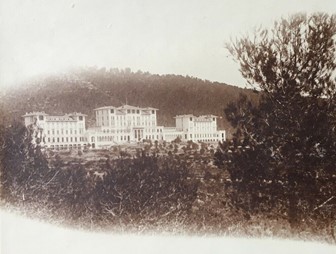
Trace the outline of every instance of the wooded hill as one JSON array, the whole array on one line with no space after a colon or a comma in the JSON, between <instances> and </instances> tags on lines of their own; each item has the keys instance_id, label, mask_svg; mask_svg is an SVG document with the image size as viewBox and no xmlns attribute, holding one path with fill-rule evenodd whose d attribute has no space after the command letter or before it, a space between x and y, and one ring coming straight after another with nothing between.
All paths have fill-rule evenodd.
<instances>
[{"instance_id":1,"label":"wooded hill","mask_svg":"<svg viewBox=\"0 0 336 254\"><path fill-rule=\"evenodd\" d=\"M224 115L224 109L228 103L237 100L240 93L245 94L255 102L258 96L250 90L238 88L227 84L209 81L187 76L173 75L157 75L139 71L134 73L129 69L121 70L90 67L73 70L65 74L45 77L24 83L19 89L12 89L2 96L3 109L11 117L19 119L26 111L44 111L50 114L62 114L76 111L88 114L88 126L94 124L93 109L98 107L110 105L119 106L126 104L143 107L149 106L158 108L158 125L175 126L175 121L173 116L190 113L197 115L206 114L213 114L222 117L219 121L219 126L230 131L230 126Z\"/></svg>"}]
</instances>

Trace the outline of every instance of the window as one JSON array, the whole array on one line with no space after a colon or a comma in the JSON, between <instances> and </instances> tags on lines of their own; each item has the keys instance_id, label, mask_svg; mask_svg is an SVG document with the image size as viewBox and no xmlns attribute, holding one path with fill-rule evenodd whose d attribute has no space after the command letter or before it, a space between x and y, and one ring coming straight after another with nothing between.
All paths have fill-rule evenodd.
<instances>
[{"instance_id":1,"label":"window","mask_svg":"<svg viewBox=\"0 0 336 254\"><path fill-rule=\"evenodd\" d=\"M129 114L131 112L128 108L127 113Z\"/></svg>"},{"instance_id":2,"label":"window","mask_svg":"<svg viewBox=\"0 0 336 254\"><path fill-rule=\"evenodd\" d=\"M43 120L44 118L44 116L39 116L39 120Z\"/></svg>"},{"instance_id":3,"label":"window","mask_svg":"<svg viewBox=\"0 0 336 254\"><path fill-rule=\"evenodd\" d=\"M75 137L75 142L77 142L77 137Z\"/></svg>"},{"instance_id":4,"label":"window","mask_svg":"<svg viewBox=\"0 0 336 254\"><path fill-rule=\"evenodd\" d=\"M155 114L155 110L152 110L152 114Z\"/></svg>"},{"instance_id":5,"label":"window","mask_svg":"<svg viewBox=\"0 0 336 254\"><path fill-rule=\"evenodd\" d=\"M110 113L113 114L114 113L114 109L110 109Z\"/></svg>"},{"instance_id":6,"label":"window","mask_svg":"<svg viewBox=\"0 0 336 254\"><path fill-rule=\"evenodd\" d=\"M79 120L82 121L83 120L83 116L79 116Z\"/></svg>"},{"instance_id":7,"label":"window","mask_svg":"<svg viewBox=\"0 0 336 254\"><path fill-rule=\"evenodd\" d=\"M57 138L57 142L60 142L60 140L61 139Z\"/></svg>"},{"instance_id":8,"label":"window","mask_svg":"<svg viewBox=\"0 0 336 254\"><path fill-rule=\"evenodd\" d=\"M192 121L192 117L190 117L190 121Z\"/></svg>"},{"instance_id":9,"label":"window","mask_svg":"<svg viewBox=\"0 0 336 254\"><path fill-rule=\"evenodd\" d=\"M137 110L137 114L140 114L140 110Z\"/></svg>"}]
</instances>

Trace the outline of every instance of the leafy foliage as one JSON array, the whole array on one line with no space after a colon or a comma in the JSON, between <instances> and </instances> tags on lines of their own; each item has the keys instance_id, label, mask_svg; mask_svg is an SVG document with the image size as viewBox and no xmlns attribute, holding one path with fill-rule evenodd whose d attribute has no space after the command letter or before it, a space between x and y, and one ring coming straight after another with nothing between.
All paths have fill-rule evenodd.
<instances>
[{"instance_id":1,"label":"leafy foliage","mask_svg":"<svg viewBox=\"0 0 336 254\"><path fill-rule=\"evenodd\" d=\"M1 170L1 180L2 194L5 199L9 198L12 195L18 196L24 200L27 199L25 195L27 190L32 192L37 188L35 180L40 178L41 174L44 174L47 168L47 162L39 146L32 143L32 129L26 129L20 122L16 122L9 126L0 125L1 133L0 132L1 140L1 164L0 162Z\"/></svg>"},{"instance_id":2,"label":"leafy foliage","mask_svg":"<svg viewBox=\"0 0 336 254\"><path fill-rule=\"evenodd\" d=\"M225 111L227 118L237 129L232 140L222 144L216 154L217 165L224 167L229 171L232 183L232 199L236 206L250 213L270 212L288 219L293 227L306 218L319 218L330 224L335 220L336 172L336 141L335 80L333 76L336 67L335 54L336 17L323 14L315 14L310 16L298 15L276 22L271 30L261 29L251 38L247 37L240 39L227 47L239 63L241 72L248 81L262 96L258 105L253 105L246 96L241 96L238 102L229 104Z\"/></svg>"},{"instance_id":3,"label":"leafy foliage","mask_svg":"<svg viewBox=\"0 0 336 254\"><path fill-rule=\"evenodd\" d=\"M189 212L196 197L198 181L190 178L190 174L185 165L178 161L167 158L159 159L155 156L140 155L136 158L121 157L113 160L108 159L95 162L87 162L86 164L76 163L69 165L61 160L59 156L49 166L45 156L40 149L39 145L34 146L31 139L31 133L20 123L2 130L1 137L3 137L1 155L1 194L4 201L15 205L36 203L43 204L56 214L62 214L66 211L66 217L72 221L82 221L86 223L92 221L98 224L104 220L115 221L123 220L127 222L139 223L145 220L149 223L155 223L161 219L167 219L185 215Z\"/></svg>"},{"instance_id":4,"label":"leafy foliage","mask_svg":"<svg viewBox=\"0 0 336 254\"><path fill-rule=\"evenodd\" d=\"M26 134L30 133L20 123L2 129L1 136L1 206L19 209L22 213L72 226L95 229L134 230L138 232L153 230L202 234L217 233L262 236L276 236L288 237L287 224L278 218L274 220L258 216L247 221L247 216L234 206L228 197L232 194L227 171L220 171L213 166L208 147L203 143L204 154L194 153L197 151L189 150L183 155L171 153L175 146L162 147L160 153L165 149L169 149L168 154L147 156L145 150L134 151L133 157L127 153L122 155L119 150L113 151L84 152L80 157L76 152L65 151L57 153L50 151L39 153L38 143L35 147ZM320 223L312 224L310 220L304 229L300 231L294 236L310 234L313 239L317 237L324 240L331 240ZM92 161L82 157L91 152L97 157ZM153 146L148 154L157 149Z\"/></svg>"}]
</instances>

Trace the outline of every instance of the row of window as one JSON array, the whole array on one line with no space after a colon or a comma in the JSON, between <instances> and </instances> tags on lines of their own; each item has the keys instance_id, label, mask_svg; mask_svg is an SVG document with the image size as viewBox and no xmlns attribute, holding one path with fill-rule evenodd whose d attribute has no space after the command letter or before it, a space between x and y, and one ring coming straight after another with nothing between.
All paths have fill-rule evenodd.
<instances>
[{"instance_id":1,"label":"row of window","mask_svg":"<svg viewBox=\"0 0 336 254\"><path fill-rule=\"evenodd\" d=\"M215 133L216 134L210 133L200 133L202 134L197 133L196 135L195 133L193 137L193 134L190 134L190 138L206 138L219 137L219 134Z\"/></svg>"},{"instance_id":2,"label":"row of window","mask_svg":"<svg viewBox=\"0 0 336 254\"><path fill-rule=\"evenodd\" d=\"M97 138L97 142L101 142L116 141L130 141L130 135L124 135L120 136L98 136ZM159 140L159 135L147 135L146 134L145 139L156 140L154 139ZM95 137L91 137L91 142L95 142ZM162 140L162 137L161 138Z\"/></svg>"},{"instance_id":3,"label":"row of window","mask_svg":"<svg viewBox=\"0 0 336 254\"><path fill-rule=\"evenodd\" d=\"M139 109L135 110L136 109L128 109L126 110L127 114L140 114L140 110ZM107 111L98 110L97 113L97 115L103 114L109 112L106 110ZM110 109L110 113L113 114L115 113L115 109ZM152 110L151 113L154 114L155 114L155 110ZM144 111L145 113L148 111Z\"/></svg>"},{"instance_id":4,"label":"row of window","mask_svg":"<svg viewBox=\"0 0 336 254\"><path fill-rule=\"evenodd\" d=\"M165 139L174 139L180 136L179 134L166 134L165 137Z\"/></svg>"},{"instance_id":5,"label":"row of window","mask_svg":"<svg viewBox=\"0 0 336 254\"><path fill-rule=\"evenodd\" d=\"M145 135L146 139L155 140L155 135L146 135L146 137ZM156 135L156 140L159 140L159 135ZM160 138L163 139L163 137Z\"/></svg>"},{"instance_id":6,"label":"row of window","mask_svg":"<svg viewBox=\"0 0 336 254\"><path fill-rule=\"evenodd\" d=\"M214 121L217 119L213 118L212 119L212 120L208 118L204 119L203 117L203 119L199 118L195 118L195 121L200 122L205 122ZM190 121L193 121L193 119L194 118L190 117Z\"/></svg>"},{"instance_id":7,"label":"row of window","mask_svg":"<svg viewBox=\"0 0 336 254\"><path fill-rule=\"evenodd\" d=\"M130 141L130 136L128 135L125 135L121 136L98 136L97 139L98 142L115 141ZM94 142L94 137L92 137L91 140L91 142Z\"/></svg>"},{"instance_id":8,"label":"row of window","mask_svg":"<svg viewBox=\"0 0 336 254\"><path fill-rule=\"evenodd\" d=\"M138 115L135 119L135 116L131 117L133 116L119 115L121 116L111 116L111 120L114 121L114 120L118 121L127 120L129 121L133 119L133 121L138 120L136 121L140 121L140 119L145 120L153 119L154 118L149 115L139 116ZM98 116L96 116L96 118L99 122L99 120L104 121L104 120L108 121L110 116L104 115L100 117ZM154 117L155 119L155 116Z\"/></svg>"},{"instance_id":9,"label":"row of window","mask_svg":"<svg viewBox=\"0 0 336 254\"><path fill-rule=\"evenodd\" d=\"M123 133L128 133L131 131L128 129L122 129L118 130L120 129L115 130L105 129L104 128L103 133L118 133L116 134Z\"/></svg>"},{"instance_id":10,"label":"row of window","mask_svg":"<svg viewBox=\"0 0 336 254\"><path fill-rule=\"evenodd\" d=\"M104 119L98 119L98 126L134 126L156 126L156 121L144 121L140 122L140 120L134 121L136 120L130 121L132 120L125 121L127 120L117 121L111 120L111 122L108 122L108 120L104 121Z\"/></svg>"},{"instance_id":11,"label":"row of window","mask_svg":"<svg viewBox=\"0 0 336 254\"><path fill-rule=\"evenodd\" d=\"M55 138L55 137L52 138L48 137L47 139L48 143L60 143L77 142L87 142L87 139L84 137L78 137L80 138L74 137L59 137Z\"/></svg>"},{"instance_id":12,"label":"row of window","mask_svg":"<svg viewBox=\"0 0 336 254\"><path fill-rule=\"evenodd\" d=\"M107 129L103 129L103 133L115 133L119 134L120 133L129 133L130 131L130 129L119 129L115 130L111 129L113 130ZM162 132L162 129L145 129L146 132L149 132L153 133L158 132L156 133Z\"/></svg>"},{"instance_id":13,"label":"row of window","mask_svg":"<svg viewBox=\"0 0 336 254\"><path fill-rule=\"evenodd\" d=\"M53 149L60 150L64 150L73 149L71 148L77 149L75 148L81 149L82 145L81 147L81 144L71 144L69 145L50 145L50 147L53 151ZM86 144L84 144L84 149L86 146Z\"/></svg>"},{"instance_id":14,"label":"row of window","mask_svg":"<svg viewBox=\"0 0 336 254\"><path fill-rule=\"evenodd\" d=\"M77 130L71 130L73 129L67 130L68 129L64 130L63 129L59 130L57 130L53 129L51 130L47 130L47 134L50 135L67 135L71 134L70 135L74 134L75 135L77 134ZM83 134L84 132L84 130L83 129L79 129L78 134Z\"/></svg>"},{"instance_id":15,"label":"row of window","mask_svg":"<svg viewBox=\"0 0 336 254\"><path fill-rule=\"evenodd\" d=\"M198 123L194 122L194 127L216 127L216 124L214 123Z\"/></svg>"},{"instance_id":16,"label":"row of window","mask_svg":"<svg viewBox=\"0 0 336 254\"><path fill-rule=\"evenodd\" d=\"M220 140L218 139L201 139L197 140L197 142L215 142Z\"/></svg>"},{"instance_id":17,"label":"row of window","mask_svg":"<svg viewBox=\"0 0 336 254\"><path fill-rule=\"evenodd\" d=\"M72 127L74 128L79 127L83 127L84 125L84 123L80 123L73 121L60 121L58 122L50 122L46 123L46 126L51 126L55 127L60 126Z\"/></svg>"},{"instance_id":18,"label":"row of window","mask_svg":"<svg viewBox=\"0 0 336 254\"><path fill-rule=\"evenodd\" d=\"M113 126L156 126L156 122L154 121L150 122L146 121L141 122L123 121L119 122L111 121L110 125ZM102 125L105 126L109 126L109 123L107 122L102 122Z\"/></svg>"},{"instance_id":19,"label":"row of window","mask_svg":"<svg viewBox=\"0 0 336 254\"><path fill-rule=\"evenodd\" d=\"M205 127L199 128L195 128L191 127L190 130L193 131L199 131L203 132L216 131L217 128L213 127L209 128L203 128Z\"/></svg>"}]
</instances>

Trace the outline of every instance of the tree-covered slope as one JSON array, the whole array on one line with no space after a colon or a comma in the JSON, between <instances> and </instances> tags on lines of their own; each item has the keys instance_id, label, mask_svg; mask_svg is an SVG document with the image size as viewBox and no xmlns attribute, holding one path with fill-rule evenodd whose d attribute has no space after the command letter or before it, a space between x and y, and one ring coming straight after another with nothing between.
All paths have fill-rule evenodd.
<instances>
[{"instance_id":1,"label":"tree-covered slope","mask_svg":"<svg viewBox=\"0 0 336 254\"><path fill-rule=\"evenodd\" d=\"M170 75L155 75L138 71L136 73L129 70L87 68L74 70L65 74L50 76L28 82L17 89L7 92L2 99L4 109L12 117L18 118L27 111L44 111L51 114L61 114L76 111L88 114L88 124L93 125L93 108L110 105L117 106L127 104L138 106L149 106L158 108L158 124L168 126L174 126L174 115L190 113L197 115L204 114L211 114L223 116L223 110L229 102L236 101L240 92L255 100L257 96L249 90L239 88L221 83L208 81L188 76ZM219 120L221 128L230 128L225 118Z\"/></svg>"}]
</instances>

